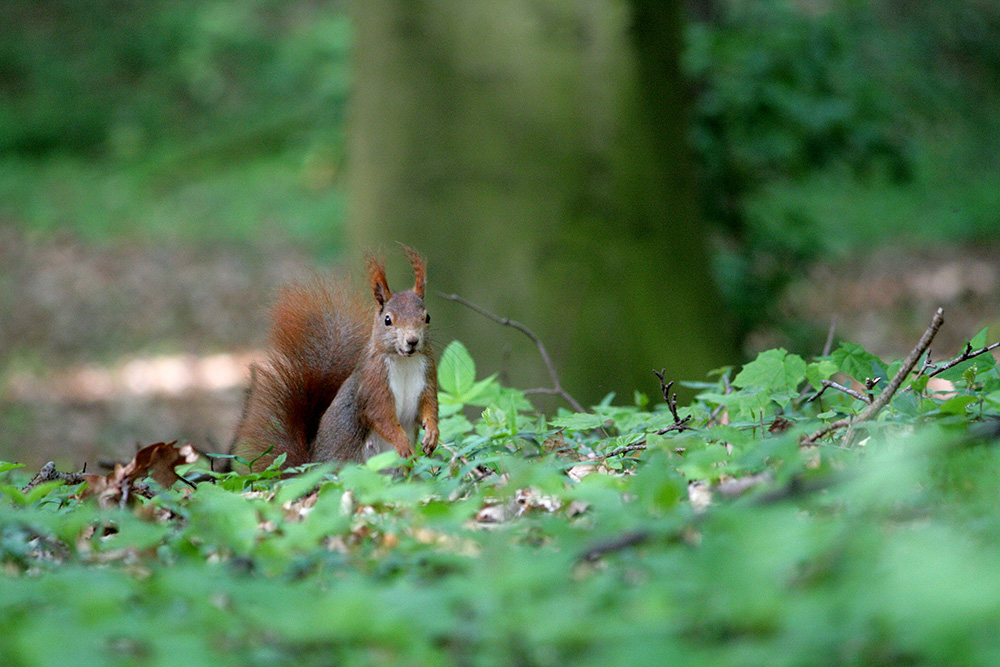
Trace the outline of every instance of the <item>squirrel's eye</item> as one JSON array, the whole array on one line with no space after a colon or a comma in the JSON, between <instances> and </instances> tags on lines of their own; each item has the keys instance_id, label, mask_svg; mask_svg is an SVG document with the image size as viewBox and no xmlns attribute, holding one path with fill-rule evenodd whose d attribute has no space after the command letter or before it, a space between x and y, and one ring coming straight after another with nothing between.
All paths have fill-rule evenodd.
<instances>
[{"instance_id":1,"label":"squirrel's eye","mask_svg":"<svg viewBox=\"0 0 1000 667\"><path fill-rule=\"evenodd\" d=\"M425 317L425 323L429 323L430 321L430 316L428 312Z\"/></svg>"},{"instance_id":2,"label":"squirrel's eye","mask_svg":"<svg viewBox=\"0 0 1000 667\"><path fill-rule=\"evenodd\" d=\"M384 324L387 326L392 326L392 320L391 316L387 314L384 319Z\"/></svg>"}]
</instances>

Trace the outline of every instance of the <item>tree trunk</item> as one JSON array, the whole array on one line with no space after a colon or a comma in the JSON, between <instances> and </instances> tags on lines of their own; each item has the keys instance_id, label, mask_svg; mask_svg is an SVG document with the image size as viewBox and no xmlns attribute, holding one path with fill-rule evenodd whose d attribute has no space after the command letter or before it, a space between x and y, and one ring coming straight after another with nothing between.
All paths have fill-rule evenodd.
<instances>
[{"instance_id":1,"label":"tree trunk","mask_svg":"<svg viewBox=\"0 0 1000 667\"><path fill-rule=\"evenodd\" d=\"M439 340L457 337L469 346L483 374L500 370L515 387L544 386L545 372L532 344L521 335L433 295L434 291L453 292L534 329L546 343L568 388L584 403L599 400L606 392L657 391L650 369L663 367L675 379L701 379L708 369L732 357L733 343L723 331L721 309L709 276L704 227L699 217L686 146L685 89L678 70L681 18L679 2L656 0L627 4L610 0L475 2L456 0L381 0L356 4L355 85L350 116L350 239L355 249L378 248L396 259L398 285L406 282L403 257L390 243L398 240L419 249L429 260L430 307Z\"/></svg>"}]
</instances>

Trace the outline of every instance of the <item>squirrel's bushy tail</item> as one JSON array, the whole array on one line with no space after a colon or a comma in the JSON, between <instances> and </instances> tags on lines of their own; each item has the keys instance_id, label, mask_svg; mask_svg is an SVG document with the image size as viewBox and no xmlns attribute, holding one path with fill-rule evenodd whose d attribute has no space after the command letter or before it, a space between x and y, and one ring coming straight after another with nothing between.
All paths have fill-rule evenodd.
<instances>
[{"instance_id":1,"label":"squirrel's bushy tail","mask_svg":"<svg viewBox=\"0 0 1000 667\"><path fill-rule=\"evenodd\" d=\"M370 330L365 308L346 288L316 281L284 288L275 304L267 358L261 363L251 365L251 383L230 452L250 461L257 460L252 466L255 471L263 469L282 453L287 454L285 467L303 464L311 460L311 449L321 419L341 386L357 365Z\"/></svg>"}]
</instances>

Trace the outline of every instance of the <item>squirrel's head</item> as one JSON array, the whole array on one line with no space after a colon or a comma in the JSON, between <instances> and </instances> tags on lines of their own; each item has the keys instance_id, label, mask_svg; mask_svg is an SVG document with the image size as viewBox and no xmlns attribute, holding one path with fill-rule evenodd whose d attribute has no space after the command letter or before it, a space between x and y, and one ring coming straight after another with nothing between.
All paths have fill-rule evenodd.
<instances>
[{"instance_id":1,"label":"squirrel's head","mask_svg":"<svg viewBox=\"0 0 1000 667\"><path fill-rule=\"evenodd\" d=\"M430 319L423 302L425 290L426 268L424 261L416 252L401 243L414 271L415 279L413 288L402 292L392 293L387 282L384 263L371 256L367 257L367 267L369 280L375 300L379 307L375 317L373 334L385 352L393 352L402 356L410 356L422 351L426 340L426 332Z\"/></svg>"}]
</instances>

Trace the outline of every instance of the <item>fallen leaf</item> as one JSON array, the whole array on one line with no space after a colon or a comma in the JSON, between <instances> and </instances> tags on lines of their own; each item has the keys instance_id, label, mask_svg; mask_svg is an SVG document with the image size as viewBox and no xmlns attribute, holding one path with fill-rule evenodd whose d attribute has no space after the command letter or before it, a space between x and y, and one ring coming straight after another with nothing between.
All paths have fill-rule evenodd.
<instances>
[{"instance_id":1,"label":"fallen leaf","mask_svg":"<svg viewBox=\"0 0 1000 667\"><path fill-rule=\"evenodd\" d=\"M87 485L83 495L96 495L100 506L105 507L127 504L130 498L138 492L142 495L148 495L148 489L137 483L148 475L164 488L169 488L180 478L174 469L178 465L194 462L198 455L189 444L178 448L174 440L170 443L158 442L141 449L127 465L116 464L114 470L104 477L96 475L83 475Z\"/></svg>"},{"instance_id":2,"label":"fallen leaf","mask_svg":"<svg viewBox=\"0 0 1000 667\"><path fill-rule=\"evenodd\" d=\"M194 462L197 458L197 454L190 445L185 445L180 448L176 447L177 440L170 443L161 442L152 444L140 450L129 464L125 466L125 476L130 480L140 479L148 474L163 488L170 488L179 478L175 471L175 466Z\"/></svg>"}]
</instances>

